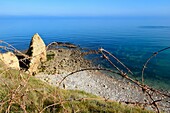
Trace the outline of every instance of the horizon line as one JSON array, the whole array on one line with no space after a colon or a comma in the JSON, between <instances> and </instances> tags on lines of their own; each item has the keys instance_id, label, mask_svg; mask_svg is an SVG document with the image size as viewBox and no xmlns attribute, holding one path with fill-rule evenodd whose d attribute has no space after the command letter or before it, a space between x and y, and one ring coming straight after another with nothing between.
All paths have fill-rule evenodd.
<instances>
[{"instance_id":1,"label":"horizon line","mask_svg":"<svg viewBox=\"0 0 170 113\"><path fill-rule=\"evenodd\" d=\"M152 18L156 17L163 18L170 18L170 15L66 15L68 16L64 15L0 15L0 17L36 17L34 18L41 17L48 17L63 18L124 18L122 17L131 18Z\"/></svg>"}]
</instances>

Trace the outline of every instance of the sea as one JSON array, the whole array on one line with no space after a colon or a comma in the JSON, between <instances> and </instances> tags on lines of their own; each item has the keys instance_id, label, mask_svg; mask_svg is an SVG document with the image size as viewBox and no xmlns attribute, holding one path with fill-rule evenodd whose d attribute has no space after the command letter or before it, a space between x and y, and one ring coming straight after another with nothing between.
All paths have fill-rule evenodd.
<instances>
[{"instance_id":1,"label":"sea","mask_svg":"<svg viewBox=\"0 0 170 113\"><path fill-rule=\"evenodd\" d=\"M111 53L115 56L129 68L135 75L130 75L141 82L141 74L144 64L147 60L153 53L170 46L170 17L48 17L42 16L38 17L34 16L0 16L0 39L9 43L19 50L27 50L32 36L36 33L40 35L47 45L48 44L53 41L62 42L67 42L72 43L78 45L83 48L86 48L94 50L98 50L99 48L103 48ZM161 52L152 58L148 64L145 70L144 75L145 84L149 85L149 86L163 90L170 90L170 49ZM100 63L107 68L111 68L111 66L100 58L99 63Z\"/></svg>"}]
</instances>

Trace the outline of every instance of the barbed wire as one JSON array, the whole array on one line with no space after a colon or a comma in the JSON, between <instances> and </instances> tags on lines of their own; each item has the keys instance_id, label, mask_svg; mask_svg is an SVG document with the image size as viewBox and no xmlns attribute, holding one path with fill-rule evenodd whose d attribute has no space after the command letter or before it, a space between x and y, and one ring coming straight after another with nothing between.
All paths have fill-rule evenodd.
<instances>
[{"instance_id":1,"label":"barbed wire","mask_svg":"<svg viewBox=\"0 0 170 113\"><path fill-rule=\"evenodd\" d=\"M147 66L151 59L155 57L160 53L169 49L170 49L170 47L165 47L167 48L164 48L158 51L153 53L146 61L144 65L143 64L141 79L142 77L142 83L144 83L144 72L147 67Z\"/></svg>"},{"instance_id":2,"label":"barbed wire","mask_svg":"<svg viewBox=\"0 0 170 113\"><path fill-rule=\"evenodd\" d=\"M137 105L149 106L153 106L154 107L156 112L160 113L160 109L158 103L162 102L166 98L170 98L170 96L168 92L166 93L159 90L153 88L143 83L144 81L144 72L147 65L150 60L159 53L164 51L170 49L170 47L168 47L155 52L146 62L142 70L142 83L138 82L140 81L135 80L131 77L129 77L129 74L134 75L132 71L122 62L114 55L102 48L101 47L98 51L94 50L84 53L84 55L93 54L101 54L117 71L109 69L97 67L91 67L78 70L72 72L63 77L61 81L60 80L58 88L64 80L68 77L76 73L83 71L94 71L96 70L101 71L105 71L113 73L119 75L135 84L140 88L142 89L143 93L147 95L149 97L148 98L147 102L142 102L144 103L139 102L125 101L119 101L122 103ZM2 79L0 79L7 88L8 90L8 94L3 98L5 99L0 100L0 111L3 111L4 109L3 107L7 105L5 112L8 113L10 112L12 105L16 104L20 105L20 106L24 113L27 113L26 104L25 100L28 99L31 104L35 103L30 99L28 97L28 92L32 92L35 91L40 93L41 94L41 91L32 88L28 88L29 84L29 79L30 81L31 76L25 77L23 77L22 72L21 70L18 70L18 81L17 79L18 84L14 87L10 87L8 82ZM54 95L51 94L49 95L42 94L44 96L42 101L48 99L49 97L54 99L54 102L51 104L40 108L35 105L34 105L38 112L42 113L43 112L47 109L53 106L60 105L65 111L66 109L63 103L66 103L72 101L96 100L102 100L107 102L111 102L113 101L108 99L110 98L99 98L101 99L93 98L76 98L72 100L68 99L63 99L61 94L60 93L62 92L56 92L56 90ZM1 40L0 39L0 43L7 44L4 46L0 46L0 48L6 51L12 51L17 53L25 57L23 59L19 59L19 61L25 63L26 67L27 66L29 65L24 62L24 60L30 60L32 57L25 54L21 52L15 48L11 45ZM65 43L61 43L53 42L46 46L47 51L51 46L58 46L62 47L62 46L73 49L75 47L77 50L76 46L69 44ZM124 67L128 72L128 73L123 72L119 67L115 65L111 59L108 57L111 57ZM14 74L9 71L11 69L4 65L4 69L0 74L1 75L3 75L3 73L6 73L11 76ZM154 99L154 95L156 95L158 94L163 98L159 99ZM164 106L165 108L169 108L169 106ZM11 80L15 82L15 80L11 79ZM59 97L59 100L55 97ZM170 103L170 102L167 101L167 103ZM44 89L41 90L44 91Z\"/></svg>"}]
</instances>

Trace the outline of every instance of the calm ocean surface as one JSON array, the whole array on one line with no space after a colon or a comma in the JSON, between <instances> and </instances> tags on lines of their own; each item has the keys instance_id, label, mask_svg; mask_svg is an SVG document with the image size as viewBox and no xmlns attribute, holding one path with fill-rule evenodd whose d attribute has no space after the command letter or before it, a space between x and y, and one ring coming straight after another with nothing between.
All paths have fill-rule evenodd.
<instances>
[{"instance_id":1,"label":"calm ocean surface","mask_svg":"<svg viewBox=\"0 0 170 113\"><path fill-rule=\"evenodd\" d=\"M46 44L47 44L53 41L58 41L69 42L85 47L92 49L97 49L101 47L109 51L119 58L123 62L135 73L134 77L140 80L142 67L147 58L154 52L166 47L170 46L170 18L74 18L40 17L35 18L31 17L0 17L0 39L8 42L20 50L24 50L28 48L30 40L33 34L38 33L44 40ZM146 83L157 88L166 89L170 90L170 49L159 54L154 58L149 63L145 73L145 77Z\"/></svg>"}]
</instances>

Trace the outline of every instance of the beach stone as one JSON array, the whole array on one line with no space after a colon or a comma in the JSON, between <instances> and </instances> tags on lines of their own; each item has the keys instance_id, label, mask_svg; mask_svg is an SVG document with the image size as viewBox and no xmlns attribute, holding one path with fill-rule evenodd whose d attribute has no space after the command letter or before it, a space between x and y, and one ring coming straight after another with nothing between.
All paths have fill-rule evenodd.
<instances>
[{"instance_id":1,"label":"beach stone","mask_svg":"<svg viewBox=\"0 0 170 113\"><path fill-rule=\"evenodd\" d=\"M33 73L37 73L37 69L40 64L41 63L46 61L47 60L46 53L46 46L44 42L40 36L39 36L37 32L32 38L32 40L31 40L29 48L26 54L30 56L31 57L30 60L28 71L29 72L33 74Z\"/></svg>"},{"instance_id":2,"label":"beach stone","mask_svg":"<svg viewBox=\"0 0 170 113\"><path fill-rule=\"evenodd\" d=\"M2 61L5 65L6 66L10 68L19 70L20 69L19 62L19 61L15 54L11 52L6 52L8 53L0 53L0 57L1 63Z\"/></svg>"},{"instance_id":3,"label":"beach stone","mask_svg":"<svg viewBox=\"0 0 170 113\"><path fill-rule=\"evenodd\" d=\"M107 88L107 85L103 84L103 87L106 88Z\"/></svg>"}]
</instances>

